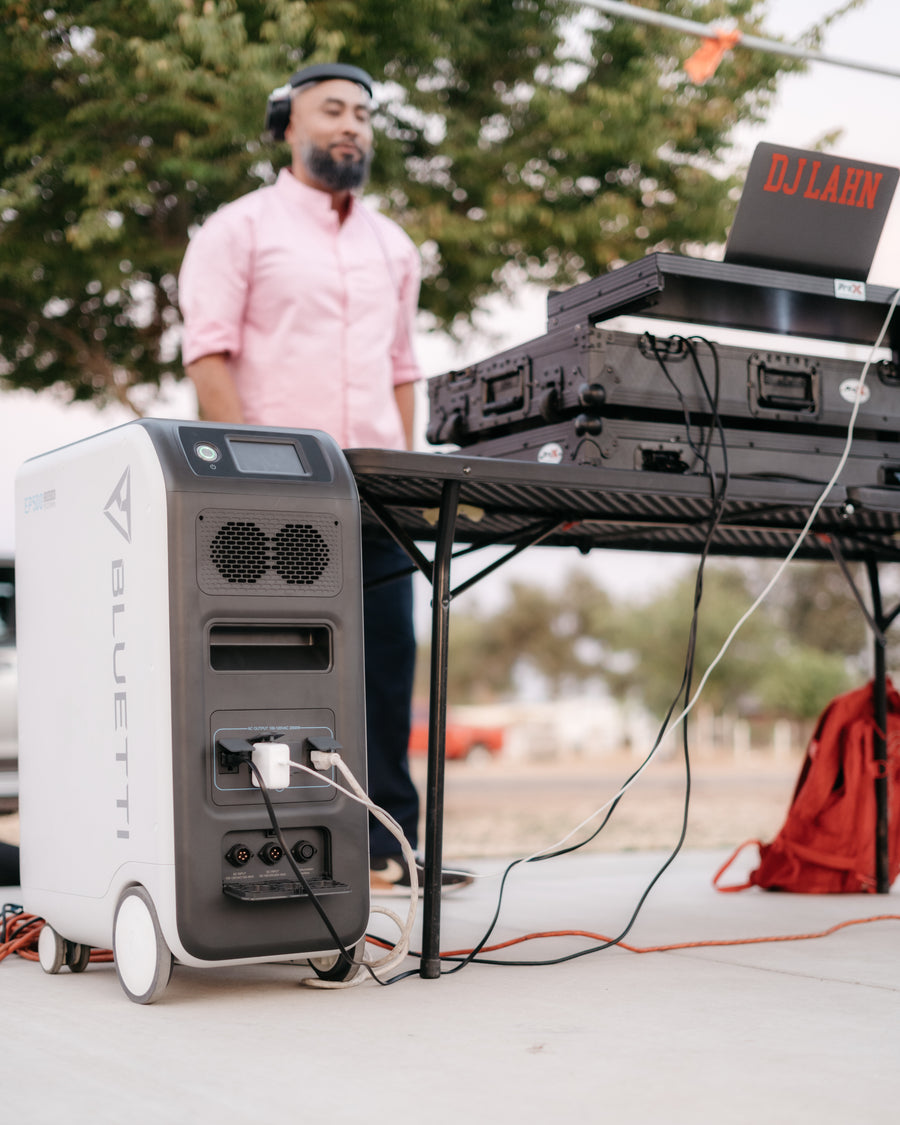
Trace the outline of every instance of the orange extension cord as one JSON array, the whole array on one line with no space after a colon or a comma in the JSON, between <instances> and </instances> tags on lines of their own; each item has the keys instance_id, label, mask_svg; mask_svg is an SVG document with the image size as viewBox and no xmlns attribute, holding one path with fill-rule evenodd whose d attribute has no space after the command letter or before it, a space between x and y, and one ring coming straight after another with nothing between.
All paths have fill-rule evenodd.
<instances>
[{"instance_id":1,"label":"orange extension cord","mask_svg":"<svg viewBox=\"0 0 900 1125\"><path fill-rule=\"evenodd\" d=\"M13 916L5 922L5 940L0 943L0 962L12 954L17 954L24 959L32 961L39 961L37 949L38 936L45 923L42 918L24 912ZM92 949L90 956L90 963L113 962L112 950Z\"/></svg>"},{"instance_id":2,"label":"orange extension cord","mask_svg":"<svg viewBox=\"0 0 900 1125\"><path fill-rule=\"evenodd\" d=\"M841 922L821 931L802 934L685 942L643 947L631 945L620 941L617 946L628 951L641 954L695 948L720 947L808 940L826 937L848 927L883 921L900 921L900 914L884 914L863 918L853 919ZM478 953L490 953L532 940L578 936L602 943L613 941L609 936L582 930L564 930L532 933L484 947ZM461 949L441 952L440 958L454 958L470 955L474 950ZM370 936L368 940L384 948L392 948L390 944ZM414 952L412 956L421 956Z\"/></svg>"},{"instance_id":3,"label":"orange extension cord","mask_svg":"<svg viewBox=\"0 0 900 1125\"><path fill-rule=\"evenodd\" d=\"M639 946L618 942L618 947L639 954L697 948L723 947L808 940L824 938L849 927L883 921L900 921L900 914L882 914L863 918L846 920L821 931L799 934L684 942L650 946ZM6 922L6 940L0 943L0 962L13 953L25 960L38 961L37 945L39 933L45 923L42 918L21 912ZM583 937L603 944L612 940L607 935L581 930L564 930L531 933L483 947L478 953L491 953L529 941L567 937ZM112 950L92 949L90 963L107 963L113 960ZM441 958L455 958L469 955L473 950L461 949L441 952ZM392 949L391 944L369 935L368 942L385 949Z\"/></svg>"}]
</instances>

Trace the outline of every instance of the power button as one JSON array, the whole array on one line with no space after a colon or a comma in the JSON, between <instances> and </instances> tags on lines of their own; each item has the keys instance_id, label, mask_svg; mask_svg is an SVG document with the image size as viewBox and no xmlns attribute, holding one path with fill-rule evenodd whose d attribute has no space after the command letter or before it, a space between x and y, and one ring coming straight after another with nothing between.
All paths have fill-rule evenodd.
<instances>
[{"instance_id":1,"label":"power button","mask_svg":"<svg viewBox=\"0 0 900 1125\"><path fill-rule=\"evenodd\" d=\"M194 451L197 457L204 462L212 464L219 461L221 455L219 449L210 443L201 442L194 445Z\"/></svg>"}]
</instances>

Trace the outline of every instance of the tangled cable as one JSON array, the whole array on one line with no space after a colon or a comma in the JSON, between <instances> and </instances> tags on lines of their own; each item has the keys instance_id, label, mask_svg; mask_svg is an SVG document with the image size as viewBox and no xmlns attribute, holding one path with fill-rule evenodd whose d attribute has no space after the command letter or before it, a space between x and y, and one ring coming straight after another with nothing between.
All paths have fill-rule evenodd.
<instances>
[{"instance_id":1,"label":"tangled cable","mask_svg":"<svg viewBox=\"0 0 900 1125\"><path fill-rule=\"evenodd\" d=\"M40 933L46 923L43 918L23 911L20 907L7 904L2 909L0 916L0 962L13 953L29 961L39 961L38 942ZM109 963L114 959L111 949L91 949L90 963Z\"/></svg>"}]
</instances>

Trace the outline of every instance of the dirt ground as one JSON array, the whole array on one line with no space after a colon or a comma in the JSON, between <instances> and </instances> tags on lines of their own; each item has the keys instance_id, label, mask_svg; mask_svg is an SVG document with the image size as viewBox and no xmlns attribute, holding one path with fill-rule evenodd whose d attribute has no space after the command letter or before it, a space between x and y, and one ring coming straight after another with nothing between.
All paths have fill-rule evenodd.
<instances>
[{"instance_id":1,"label":"dirt ground","mask_svg":"<svg viewBox=\"0 0 900 1125\"><path fill-rule=\"evenodd\" d=\"M512 762L501 759L477 765L464 762L448 762L445 777L444 855L450 857L509 857L528 855L558 842L613 797L639 763L626 756L588 760L574 759L535 763ZM800 767L800 758L775 763L769 758L736 763L730 759L704 759L693 764L686 848L733 847L748 839L771 840L783 822ZM652 762L624 796L590 849L606 851L659 849L673 846L679 837L684 809L685 771L683 759ZM18 816L0 816L0 841L18 842ZM413 776L424 793L425 765L421 758L413 761ZM572 840L582 840L590 829L581 829ZM598 826L600 817L591 821L591 828Z\"/></svg>"},{"instance_id":2,"label":"dirt ground","mask_svg":"<svg viewBox=\"0 0 900 1125\"><path fill-rule=\"evenodd\" d=\"M481 765L449 762L445 778L444 854L448 856L522 856L555 844L589 817L590 823L575 833L570 842L582 839L598 826L604 814L593 818L594 813L613 799L639 763L628 757L613 759L520 764L497 761ZM692 765L686 848L734 847L748 839L770 840L781 826L799 773L800 761L747 763L708 760ZM671 847L677 842L684 817L686 773L683 760L653 761L630 786L590 848L603 851L644 850ZM416 761L413 771L418 784L424 780L424 766Z\"/></svg>"}]
</instances>

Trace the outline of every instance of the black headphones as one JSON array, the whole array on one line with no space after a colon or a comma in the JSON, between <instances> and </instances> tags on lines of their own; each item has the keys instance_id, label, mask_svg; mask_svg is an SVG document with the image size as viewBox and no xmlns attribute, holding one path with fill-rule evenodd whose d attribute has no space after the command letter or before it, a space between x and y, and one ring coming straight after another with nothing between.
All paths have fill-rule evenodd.
<instances>
[{"instance_id":1,"label":"black headphones","mask_svg":"<svg viewBox=\"0 0 900 1125\"><path fill-rule=\"evenodd\" d=\"M371 98L373 90L373 81L370 75L360 67L339 63L324 63L310 65L295 72L287 84L274 90L269 96L266 107L265 128L271 135L273 139L279 141L284 140L285 130L290 119L292 90L311 83L334 79L342 79L351 81L363 87Z\"/></svg>"}]
</instances>

